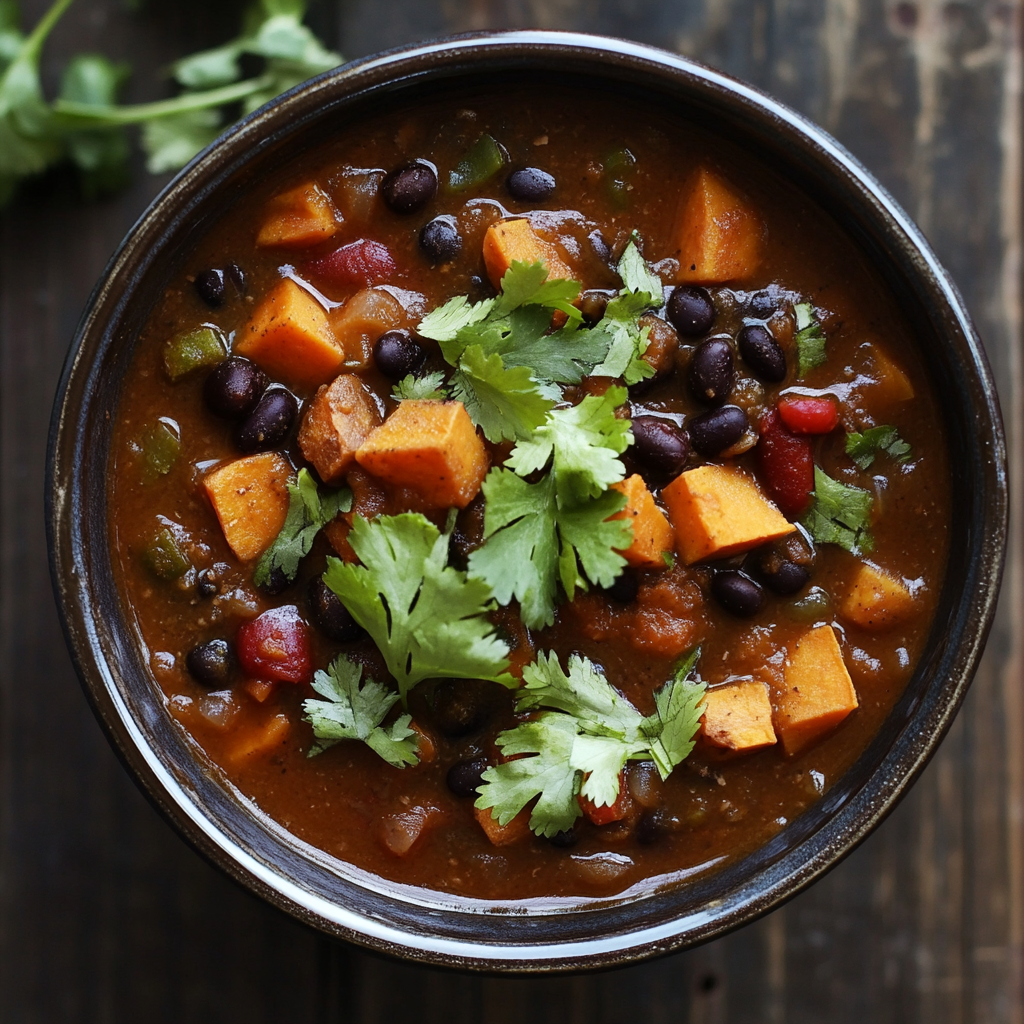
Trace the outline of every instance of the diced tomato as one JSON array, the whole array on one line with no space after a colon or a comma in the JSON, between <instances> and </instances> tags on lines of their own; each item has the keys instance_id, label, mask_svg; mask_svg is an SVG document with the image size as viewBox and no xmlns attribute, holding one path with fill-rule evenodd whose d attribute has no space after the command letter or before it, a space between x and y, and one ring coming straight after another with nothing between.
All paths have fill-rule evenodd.
<instances>
[{"instance_id":1,"label":"diced tomato","mask_svg":"<svg viewBox=\"0 0 1024 1024\"><path fill-rule=\"evenodd\" d=\"M238 631L236 644L239 663L247 674L257 679L276 680L298 683L310 679L311 671L309 629L295 606L284 606L266 611L255 619L242 625Z\"/></svg>"},{"instance_id":2,"label":"diced tomato","mask_svg":"<svg viewBox=\"0 0 1024 1024\"><path fill-rule=\"evenodd\" d=\"M771 410L762 416L759 426L760 438L757 447L760 475L763 482L783 513L790 518L798 517L806 508L814 488L814 470L811 443L806 437L796 436L787 429L777 411Z\"/></svg>"},{"instance_id":3,"label":"diced tomato","mask_svg":"<svg viewBox=\"0 0 1024 1024\"><path fill-rule=\"evenodd\" d=\"M386 282L396 271L396 263L387 247L377 241L361 239L343 246L331 253L306 265L306 270L320 283L342 289L354 287L368 287Z\"/></svg>"},{"instance_id":4,"label":"diced tomato","mask_svg":"<svg viewBox=\"0 0 1024 1024\"><path fill-rule=\"evenodd\" d=\"M622 820L628 816L632 805L632 801L627 789L624 771L619 773L619 792L614 804L598 807L588 798L581 796L577 798L581 809L586 817L594 824L599 826Z\"/></svg>"},{"instance_id":5,"label":"diced tomato","mask_svg":"<svg viewBox=\"0 0 1024 1024\"><path fill-rule=\"evenodd\" d=\"M828 397L809 397L794 395L780 399L777 406L780 417L787 428L795 434L828 434L835 429L838 423L838 411L835 401Z\"/></svg>"},{"instance_id":6,"label":"diced tomato","mask_svg":"<svg viewBox=\"0 0 1024 1024\"><path fill-rule=\"evenodd\" d=\"M250 697L260 703L266 702L273 693L277 686L277 681L269 680L250 679L245 682L242 687Z\"/></svg>"}]
</instances>

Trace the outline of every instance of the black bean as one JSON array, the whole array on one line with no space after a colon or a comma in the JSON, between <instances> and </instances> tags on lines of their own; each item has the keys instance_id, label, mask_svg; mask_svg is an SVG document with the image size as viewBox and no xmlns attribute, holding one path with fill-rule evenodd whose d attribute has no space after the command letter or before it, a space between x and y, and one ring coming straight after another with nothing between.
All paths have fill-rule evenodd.
<instances>
[{"instance_id":1,"label":"black bean","mask_svg":"<svg viewBox=\"0 0 1024 1024\"><path fill-rule=\"evenodd\" d=\"M316 576L310 582L307 595L310 619L316 628L328 638L339 643L348 643L362 638L366 632L355 621L336 594L328 587L320 576Z\"/></svg>"},{"instance_id":2,"label":"black bean","mask_svg":"<svg viewBox=\"0 0 1024 1024\"><path fill-rule=\"evenodd\" d=\"M210 689L221 687L229 683L234 672L234 655L230 643L223 639L214 639L194 646L186 656L186 667L195 680Z\"/></svg>"},{"instance_id":3,"label":"black bean","mask_svg":"<svg viewBox=\"0 0 1024 1024\"><path fill-rule=\"evenodd\" d=\"M240 295L245 295L247 288L247 281L246 276L243 270L237 263L231 262L226 265L225 270L226 275L233 283Z\"/></svg>"},{"instance_id":4,"label":"black bean","mask_svg":"<svg viewBox=\"0 0 1024 1024\"><path fill-rule=\"evenodd\" d=\"M694 398L703 403L717 404L725 401L731 392L734 381L734 366L732 346L721 337L702 342L693 353L689 369L689 385Z\"/></svg>"},{"instance_id":5,"label":"black bean","mask_svg":"<svg viewBox=\"0 0 1024 1024\"><path fill-rule=\"evenodd\" d=\"M691 442L695 450L707 457L714 457L729 448L741 438L749 426L748 416L744 410L734 405L727 405L703 414L690 420L687 425Z\"/></svg>"},{"instance_id":6,"label":"black bean","mask_svg":"<svg viewBox=\"0 0 1024 1024\"><path fill-rule=\"evenodd\" d=\"M725 610L737 616L748 617L755 615L760 609L764 600L764 592L760 585L748 576L737 570L726 570L715 573L711 583L711 590L714 597Z\"/></svg>"},{"instance_id":7,"label":"black bean","mask_svg":"<svg viewBox=\"0 0 1024 1024\"><path fill-rule=\"evenodd\" d=\"M218 308L223 304L225 296L225 276L223 271L219 269L208 269L196 274L194 281L194 286L201 299L211 308Z\"/></svg>"},{"instance_id":8,"label":"black bean","mask_svg":"<svg viewBox=\"0 0 1024 1024\"><path fill-rule=\"evenodd\" d=\"M790 561L783 561L776 567L773 573L765 574L763 578L765 585L774 592L783 595L793 594L802 589L809 581L811 573L807 567Z\"/></svg>"},{"instance_id":9,"label":"black bean","mask_svg":"<svg viewBox=\"0 0 1024 1024\"><path fill-rule=\"evenodd\" d=\"M570 828L556 833L547 839L554 846L560 848L569 848L576 844L578 836L574 828Z\"/></svg>"},{"instance_id":10,"label":"black bean","mask_svg":"<svg viewBox=\"0 0 1024 1024\"><path fill-rule=\"evenodd\" d=\"M546 200L552 195L556 187L556 182L553 176L538 168L528 167L513 171L508 177L506 184L507 190L512 197L521 200L534 202Z\"/></svg>"},{"instance_id":11,"label":"black bean","mask_svg":"<svg viewBox=\"0 0 1024 1024\"><path fill-rule=\"evenodd\" d=\"M621 604L629 604L636 600L639 589L639 578L627 568L620 575L604 592L610 597Z\"/></svg>"},{"instance_id":12,"label":"black bean","mask_svg":"<svg viewBox=\"0 0 1024 1024\"><path fill-rule=\"evenodd\" d=\"M660 474L675 475L681 471L689 454L690 444L686 431L673 422L650 416L640 416L633 419L631 428L634 438L631 453L634 459L644 467Z\"/></svg>"},{"instance_id":13,"label":"black bean","mask_svg":"<svg viewBox=\"0 0 1024 1024\"><path fill-rule=\"evenodd\" d=\"M770 318L777 308L775 299L768 292L756 292L748 298L745 309L749 316L758 319L766 319Z\"/></svg>"},{"instance_id":14,"label":"black bean","mask_svg":"<svg viewBox=\"0 0 1024 1024\"><path fill-rule=\"evenodd\" d=\"M666 814L660 809L644 814L637 823L634 836L641 845L650 845L662 839L670 830L670 823Z\"/></svg>"},{"instance_id":15,"label":"black bean","mask_svg":"<svg viewBox=\"0 0 1024 1024\"><path fill-rule=\"evenodd\" d=\"M243 453L252 453L273 448L281 443L287 436L298 414L298 404L296 398L286 389L275 386L265 392L251 413L235 430L234 439L236 445Z\"/></svg>"},{"instance_id":16,"label":"black bean","mask_svg":"<svg viewBox=\"0 0 1024 1024\"><path fill-rule=\"evenodd\" d=\"M220 592L220 586L212 569L204 569L198 575L196 585L196 591L198 596L202 598L209 598L214 596Z\"/></svg>"},{"instance_id":17,"label":"black bean","mask_svg":"<svg viewBox=\"0 0 1024 1024\"><path fill-rule=\"evenodd\" d=\"M428 222L421 231L419 238L420 249L433 263L446 263L455 259L461 253L463 241L459 233L455 218L449 215L441 215Z\"/></svg>"},{"instance_id":18,"label":"black bean","mask_svg":"<svg viewBox=\"0 0 1024 1024\"><path fill-rule=\"evenodd\" d=\"M767 382L778 383L785 379L787 367L785 353L765 326L758 325L747 325L741 329L737 337L737 342L740 353L744 360L751 368L757 377Z\"/></svg>"},{"instance_id":19,"label":"black bean","mask_svg":"<svg viewBox=\"0 0 1024 1024\"><path fill-rule=\"evenodd\" d=\"M446 775L447 786L456 796L468 797L477 795L478 790L483 783L482 775L489 765L485 758L478 758L473 760L461 761L451 766Z\"/></svg>"},{"instance_id":20,"label":"black bean","mask_svg":"<svg viewBox=\"0 0 1024 1024\"><path fill-rule=\"evenodd\" d=\"M204 383L204 398L208 406L214 413L227 418L240 418L252 411L268 386L267 376L256 364L241 356L229 356L209 373Z\"/></svg>"},{"instance_id":21,"label":"black bean","mask_svg":"<svg viewBox=\"0 0 1024 1024\"><path fill-rule=\"evenodd\" d=\"M276 596L282 593L290 586L292 582L280 567L276 566L270 569L266 580L256 585L261 592L270 596Z\"/></svg>"},{"instance_id":22,"label":"black bean","mask_svg":"<svg viewBox=\"0 0 1024 1024\"><path fill-rule=\"evenodd\" d=\"M450 737L463 736L480 728L488 716L489 707L488 694L481 682L470 680L444 680L435 687L433 698L433 719L440 731Z\"/></svg>"},{"instance_id":23,"label":"black bean","mask_svg":"<svg viewBox=\"0 0 1024 1024\"><path fill-rule=\"evenodd\" d=\"M467 569L469 556L484 543L484 526L485 504L482 495L478 495L469 505L458 514L449 547L450 563L456 568L462 571Z\"/></svg>"},{"instance_id":24,"label":"black bean","mask_svg":"<svg viewBox=\"0 0 1024 1024\"><path fill-rule=\"evenodd\" d=\"M388 331L377 340L373 348L373 357L378 370L389 378L398 380L421 369L426 359L426 351L404 331Z\"/></svg>"},{"instance_id":25,"label":"black bean","mask_svg":"<svg viewBox=\"0 0 1024 1024\"><path fill-rule=\"evenodd\" d=\"M712 299L705 289L693 286L679 286L671 293L666 310L668 318L680 335L687 337L700 337L707 334L713 325L716 313Z\"/></svg>"},{"instance_id":26,"label":"black bean","mask_svg":"<svg viewBox=\"0 0 1024 1024\"><path fill-rule=\"evenodd\" d=\"M612 291L601 289L591 289L583 292L580 297L579 308L586 322L592 326L603 318L609 301L616 293Z\"/></svg>"},{"instance_id":27,"label":"black bean","mask_svg":"<svg viewBox=\"0 0 1024 1024\"><path fill-rule=\"evenodd\" d=\"M415 161L391 172L384 179L381 185L381 194L388 207L398 214L408 214L416 211L426 205L436 195L437 185L437 175L433 167L422 161Z\"/></svg>"},{"instance_id":28,"label":"black bean","mask_svg":"<svg viewBox=\"0 0 1024 1024\"><path fill-rule=\"evenodd\" d=\"M611 251L608 244L599 230L594 230L588 236L589 241L596 256L605 263L609 262L611 258Z\"/></svg>"}]
</instances>

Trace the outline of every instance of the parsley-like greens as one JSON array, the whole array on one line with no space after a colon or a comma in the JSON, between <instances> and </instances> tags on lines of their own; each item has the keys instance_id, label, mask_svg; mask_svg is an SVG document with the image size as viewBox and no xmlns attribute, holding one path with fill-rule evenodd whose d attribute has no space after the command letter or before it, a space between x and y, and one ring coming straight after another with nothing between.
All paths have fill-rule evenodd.
<instances>
[{"instance_id":1,"label":"parsley-like greens","mask_svg":"<svg viewBox=\"0 0 1024 1024\"><path fill-rule=\"evenodd\" d=\"M874 500L871 493L863 489L845 484L830 477L818 467L814 466L815 488L811 507L801 521L816 542L823 543L834 543L853 553L872 551L873 543L870 528Z\"/></svg>"},{"instance_id":2,"label":"parsley-like greens","mask_svg":"<svg viewBox=\"0 0 1024 1024\"><path fill-rule=\"evenodd\" d=\"M497 745L509 760L485 770L476 807L490 810L500 824L505 825L536 797L529 824L535 833L549 837L570 828L581 813L577 795L588 798L598 807L614 804L619 794L619 775L628 760L652 760L663 779L690 754L699 725L705 684L689 679L699 656L698 649L682 660L670 681L655 694L656 711L644 717L616 691L588 659L570 656L568 673L563 671L554 652L541 653L535 663L524 669L524 685L517 695L517 710L551 709L497 736Z\"/></svg>"},{"instance_id":3,"label":"parsley-like greens","mask_svg":"<svg viewBox=\"0 0 1024 1024\"><path fill-rule=\"evenodd\" d=\"M419 378L409 374L395 385L392 391L392 397L398 401L411 399L428 400L442 400L447 397L443 389L444 381L444 374L440 371L427 374Z\"/></svg>"},{"instance_id":4,"label":"parsley-like greens","mask_svg":"<svg viewBox=\"0 0 1024 1024\"><path fill-rule=\"evenodd\" d=\"M879 425L861 433L849 432L846 437L845 450L860 470L865 472L872 464L878 451L882 451L900 463L909 461L911 446L901 439L896 428L888 425Z\"/></svg>"},{"instance_id":5,"label":"parsley-like greens","mask_svg":"<svg viewBox=\"0 0 1024 1024\"><path fill-rule=\"evenodd\" d=\"M327 700L306 699L302 704L306 719L312 726L317 742L309 751L310 758L345 739L363 741L386 761L399 768L418 763L416 733L410 728L411 716L405 713L388 726L381 724L399 697L397 693L368 678L361 686L362 666L352 662L344 655L338 655L327 671L317 670L311 686Z\"/></svg>"},{"instance_id":6,"label":"parsley-like greens","mask_svg":"<svg viewBox=\"0 0 1024 1024\"><path fill-rule=\"evenodd\" d=\"M268 584L275 570L280 570L289 581L295 580L301 560L310 551L317 533L340 513L349 511L353 505L350 488L325 489L322 493L307 468L301 468L296 482L288 482L289 505L284 525L272 544L261 557L254 574L254 582L258 585Z\"/></svg>"},{"instance_id":7,"label":"parsley-like greens","mask_svg":"<svg viewBox=\"0 0 1024 1024\"><path fill-rule=\"evenodd\" d=\"M407 513L368 521L357 514L347 539L362 564L347 564L331 556L323 580L340 599L357 623L370 633L398 684L403 703L409 691L424 678L445 677L493 680L514 688L516 682L508 672L508 646L497 636L487 614L494 606L489 585L447 565L454 514L450 515L448 529L444 534L420 513Z\"/></svg>"},{"instance_id":8,"label":"parsley-like greens","mask_svg":"<svg viewBox=\"0 0 1024 1024\"><path fill-rule=\"evenodd\" d=\"M814 315L813 306L809 303L801 303L794 306L794 312L796 320L796 331L795 340L798 358L798 377L802 378L812 369L824 363L827 359L826 348L826 337L823 330Z\"/></svg>"}]
</instances>

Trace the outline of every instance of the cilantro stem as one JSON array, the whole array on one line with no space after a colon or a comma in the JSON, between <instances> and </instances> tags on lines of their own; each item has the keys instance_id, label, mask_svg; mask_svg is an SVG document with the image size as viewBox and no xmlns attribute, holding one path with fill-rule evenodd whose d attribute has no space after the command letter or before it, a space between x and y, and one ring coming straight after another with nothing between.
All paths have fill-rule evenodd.
<instances>
[{"instance_id":1,"label":"cilantro stem","mask_svg":"<svg viewBox=\"0 0 1024 1024\"><path fill-rule=\"evenodd\" d=\"M87 121L121 125L135 124L173 115L220 106L243 99L273 85L270 76L259 76L216 89L193 93L187 93L171 99L144 104L100 106L58 99L54 102L53 109L58 116L76 122Z\"/></svg>"},{"instance_id":2,"label":"cilantro stem","mask_svg":"<svg viewBox=\"0 0 1024 1024\"><path fill-rule=\"evenodd\" d=\"M22 45L20 57L37 60L42 48L43 44L57 22L74 0L57 0L36 25Z\"/></svg>"}]
</instances>

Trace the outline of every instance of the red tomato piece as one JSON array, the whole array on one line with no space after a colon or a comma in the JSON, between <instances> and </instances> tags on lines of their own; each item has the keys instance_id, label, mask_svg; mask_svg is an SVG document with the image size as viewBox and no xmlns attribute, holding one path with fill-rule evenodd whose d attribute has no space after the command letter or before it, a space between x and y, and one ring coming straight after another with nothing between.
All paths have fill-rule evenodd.
<instances>
[{"instance_id":1,"label":"red tomato piece","mask_svg":"<svg viewBox=\"0 0 1024 1024\"><path fill-rule=\"evenodd\" d=\"M578 803L585 816L594 824L599 826L622 820L628 816L632 806L632 802L628 792L624 773L620 771L619 780L619 792L614 804L597 807L589 798L578 796Z\"/></svg>"},{"instance_id":2,"label":"red tomato piece","mask_svg":"<svg viewBox=\"0 0 1024 1024\"><path fill-rule=\"evenodd\" d=\"M789 396L781 399L777 405L779 415L787 428L795 434L827 434L834 430L838 423L838 410L836 404L830 397L820 397Z\"/></svg>"},{"instance_id":3,"label":"red tomato piece","mask_svg":"<svg viewBox=\"0 0 1024 1024\"><path fill-rule=\"evenodd\" d=\"M265 680L277 680L296 683L307 681L311 675L309 628L300 616L296 606L283 606L265 612L240 627L236 639L237 654L240 665L249 676Z\"/></svg>"},{"instance_id":4,"label":"red tomato piece","mask_svg":"<svg viewBox=\"0 0 1024 1024\"><path fill-rule=\"evenodd\" d=\"M306 270L321 283L338 288L367 287L383 283L390 279L396 269L396 263L387 247L377 241L361 239L343 246L331 253L306 265Z\"/></svg>"},{"instance_id":5,"label":"red tomato piece","mask_svg":"<svg viewBox=\"0 0 1024 1024\"><path fill-rule=\"evenodd\" d=\"M796 436L787 429L776 410L770 410L762 416L759 426L760 436L757 449L761 479L782 512L789 518L796 518L806 509L814 488L814 470L811 442L805 437Z\"/></svg>"}]
</instances>

